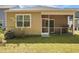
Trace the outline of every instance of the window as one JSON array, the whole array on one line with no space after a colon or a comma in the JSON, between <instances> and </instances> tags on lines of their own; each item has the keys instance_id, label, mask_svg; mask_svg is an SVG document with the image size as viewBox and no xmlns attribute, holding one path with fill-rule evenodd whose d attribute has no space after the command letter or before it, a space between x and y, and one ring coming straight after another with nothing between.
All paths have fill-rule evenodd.
<instances>
[{"instance_id":1,"label":"window","mask_svg":"<svg viewBox=\"0 0 79 59\"><path fill-rule=\"evenodd\" d=\"M30 25L30 16L28 15L24 15L24 27L29 27Z\"/></svg>"},{"instance_id":2,"label":"window","mask_svg":"<svg viewBox=\"0 0 79 59\"><path fill-rule=\"evenodd\" d=\"M31 22L31 15L19 15L18 13L17 18L17 27L30 27L31 25L30 26Z\"/></svg>"},{"instance_id":3,"label":"window","mask_svg":"<svg viewBox=\"0 0 79 59\"><path fill-rule=\"evenodd\" d=\"M17 18L17 27L22 27L23 25L23 16L22 15L18 15Z\"/></svg>"}]
</instances>

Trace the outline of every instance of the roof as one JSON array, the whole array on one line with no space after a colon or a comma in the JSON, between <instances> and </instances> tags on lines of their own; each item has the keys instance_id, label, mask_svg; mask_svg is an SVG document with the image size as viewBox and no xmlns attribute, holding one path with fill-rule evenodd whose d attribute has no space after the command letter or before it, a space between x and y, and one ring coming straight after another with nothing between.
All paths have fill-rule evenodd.
<instances>
[{"instance_id":1,"label":"roof","mask_svg":"<svg viewBox=\"0 0 79 59\"><path fill-rule=\"evenodd\" d=\"M47 10L56 9L60 9L55 7L42 6L23 6L25 7L13 8L10 10Z\"/></svg>"},{"instance_id":2,"label":"roof","mask_svg":"<svg viewBox=\"0 0 79 59\"><path fill-rule=\"evenodd\" d=\"M0 5L0 9L12 8L16 6L17 5Z\"/></svg>"},{"instance_id":3,"label":"roof","mask_svg":"<svg viewBox=\"0 0 79 59\"><path fill-rule=\"evenodd\" d=\"M0 5L0 8L5 8L18 9L37 9L42 8L45 9L43 8L48 9L79 9L79 5L49 5L51 6L47 5Z\"/></svg>"},{"instance_id":4,"label":"roof","mask_svg":"<svg viewBox=\"0 0 79 59\"><path fill-rule=\"evenodd\" d=\"M72 9L63 9L54 7L44 6L25 6L21 8L20 7L18 8L12 8L6 11L8 12L9 10L9 12L12 11L27 11L25 10L30 11L47 11L51 10L49 11L56 10L62 10L60 11L64 10L68 11L69 10L74 10Z\"/></svg>"},{"instance_id":5,"label":"roof","mask_svg":"<svg viewBox=\"0 0 79 59\"><path fill-rule=\"evenodd\" d=\"M12 8L15 9L33 9L44 8L48 8L53 9L51 8L56 9L58 8L56 7L47 6L35 5L18 5L18 7L16 8Z\"/></svg>"}]
</instances>

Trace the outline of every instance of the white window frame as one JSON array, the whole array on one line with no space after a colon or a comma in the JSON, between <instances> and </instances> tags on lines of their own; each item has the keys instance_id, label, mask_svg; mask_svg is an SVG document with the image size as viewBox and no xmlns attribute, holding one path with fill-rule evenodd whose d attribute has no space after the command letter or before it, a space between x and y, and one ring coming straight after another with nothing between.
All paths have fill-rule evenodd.
<instances>
[{"instance_id":1,"label":"white window frame","mask_svg":"<svg viewBox=\"0 0 79 59\"><path fill-rule=\"evenodd\" d=\"M42 21L42 19L45 19L48 20L48 32L45 33L42 32L42 29L43 27L41 27L41 36L42 34L48 34L49 35L50 32L50 25L49 26L50 22L49 22L50 20L53 20L54 21L54 32L51 33L54 33L55 32L55 19L49 19L49 16L50 14L47 14L48 15L48 18L43 18L41 17L41 21ZM44 15L44 14L43 14ZM42 15L41 16L42 16ZM41 23L42 24L42 23ZM41 26L42 26L42 25Z\"/></svg>"},{"instance_id":2,"label":"white window frame","mask_svg":"<svg viewBox=\"0 0 79 59\"><path fill-rule=\"evenodd\" d=\"M16 28L31 28L31 23L32 17L31 19L31 14L16 14L15 18L16 16L16 23L15 21ZM29 15L30 17L30 26L26 27L24 27L24 15ZM22 27L18 27L17 24L17 17L18 15L22 15L23 17L23 26Z\"/></svg>"}]
</instances>

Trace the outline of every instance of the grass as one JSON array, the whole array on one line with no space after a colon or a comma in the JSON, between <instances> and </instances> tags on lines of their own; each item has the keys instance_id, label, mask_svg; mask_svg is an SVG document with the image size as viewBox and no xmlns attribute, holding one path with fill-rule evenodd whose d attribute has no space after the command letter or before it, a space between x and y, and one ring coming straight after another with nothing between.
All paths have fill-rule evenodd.
<instances>
[{"instance_id":1,"label":"grass","mask_svg":"<svg viewBox=\"0 0 79 59\"><path fill-rule=\"evenodd\" d=\"M56 44L53 44L49 43L51 44L45 43L40 43L42 44L38 43L40 44L35 43L31 44L33 43L27 44L29 43L23 44L24 43L19 44L19 46L16 44L14 44L10 43L12 44L7 44L4 46L0 46L0 52L4 52L7 53L5 52L14 53L19 53L17 52L21 53L19 52L25 53L29 52L30 53L41 53L45 52L45 53L49 52L51 53L55 53L58 52L56 53L62 52L60 53L65 53L76 52L74 53L79 52L79 44L63 44L59 43L61 44L54 43Z\"/></svg>"},{"instance_id":2,"label":"grass","mask_svg":"<svg viewBox=\"0 0 79 59\"><path fill-rule=\"evenodd\" d=\"M0 52L25 52L23 53L29 52L33 52L31 53L36 52L52 52L50 53L55 52L68 52L66 53L73 52L79 52L79 36L75 35L76 36L65 34L63 35L52 35L49 37L34 36L30 36L21 38L9 39L7 39L8 42L4 45L6 46L0 46Z\"/></svg>"},{"instance_id":3,"label":"grass","mask_svg":"<svg viewBox=\"0 0 79 59\"><path fill-rule=\"evenodd\" d=\"M51 35L50 37L46 37L36 36L30 36L19 38L11 39L7 39L7 43L17 43L15 44L24 43L79 43L79 36L75 35L76 36L65 34L61 35Z\"/></svg>"}]
</instances>

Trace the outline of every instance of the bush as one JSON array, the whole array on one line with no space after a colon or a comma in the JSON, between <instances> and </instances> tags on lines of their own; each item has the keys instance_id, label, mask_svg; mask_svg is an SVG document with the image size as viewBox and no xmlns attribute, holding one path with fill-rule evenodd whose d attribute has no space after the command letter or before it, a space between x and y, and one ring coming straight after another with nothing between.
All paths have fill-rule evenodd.
<instances>
[{"instance_id":1,"label":"bush","mask_svg":"<svg viewBox=\"0 0 79 59\"><path fill-rule=\"evenodd\" d=\"M6 40L7 39L11 39L15 38L15 35L13 31L8 31L5 35Z\"/></svg>"},{"instance_id":2,"label":"bush","mask_svg":"<svg viewBox=\"0 0 79 59\"><path fill-rule=\"evenodd\" d=\"M0 42L4 40L5 38L3 33L0 33Z\"/></svg>"},{"instance_id":3,"label":"bush","mask_svg":"<svg viewBox=\"0 0 79 59\"><path fill-rule=\"evenodd\" d=\"M2 29L0 27L0 33L4 33Z\"/></svg>"}]
</instances>

